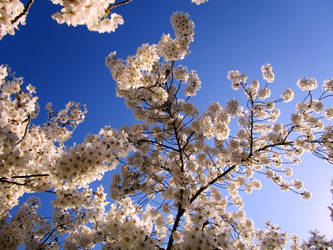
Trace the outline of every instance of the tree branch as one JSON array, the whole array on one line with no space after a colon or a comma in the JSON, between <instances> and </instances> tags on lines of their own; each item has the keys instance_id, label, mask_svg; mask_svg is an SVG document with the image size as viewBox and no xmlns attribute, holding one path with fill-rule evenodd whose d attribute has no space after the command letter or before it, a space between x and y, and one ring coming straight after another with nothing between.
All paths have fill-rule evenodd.
<instances>
[{"instance_id":1,"label":"tree branch","mask_svg":"<svg viewBox=\"0 0 333 250\"><path fill-rule=\"evenodd\" d=\"M145 142L155 144L162 147L167 148L174 151L178 152L180 151L172 147L159 142L145 139L140 139L136 142L133 142L139 144L141 142Z\"/></svg>"},{"instance_id":2,"label":"tree branch","mask_svg":"<svg viewBox=\"0 0 333 250\"><path fill-rule=\"evenodd\" d=\"M210 186L212 185L218 180L223 177L224 177L237 166L235 165L232 166L222 173L216 177L207 184L199 189L195 194L190 200L190 203L194 202L198 196Z\"/></svg>"},{"instance_id":3,"label":"tree branch","mask_svg":"<svg viewBox=\"0 0 333 250\"><path fill-rule=\"evenodd\" d=\"M10 179L17 179L23 178L25 179L38 177L49 176L49 174L37 174L33 175L28 175L18 176L14 176L10 177ZM14 181L9 180L9 178L6 177L0 177L0 183L4 183L13 184L21 186L25 186L28 184L26 183L22 183ZM51 190L50 192L52 192Z\"/></svg>"},{"instance_id":4,"label":"tree branch","mask_svg":"<svg viewBox=\"0 0 333 250\"><path fill-rule=\"evenodd\" d=\"M27 125L26 125L23 137L17 142L17 145L22 142L26 135L28 130L28 128L30 124L31 120L30 115L28 115L27 121Z\"/></svg>"},{"instance_id":5,"label":"tree branch","mask_svg":"<svg viewBox=\"0 0 333 250\"><path fill-rule=\"evenodd\" d=\"M25 186L27 184L23 183L19 183L14 181L8 181L8 180L4 178L0 178L0 183L4 183L13 184L21 186Z\"/></svg>"},{"instance_id":6,"label":"tree branch","mask_svg":"<svg viewBox=\"0 0 333 250\"><path fill-rule=\"evenodd\" d=\"M18 22L21 17L27 14L30 8L34 1L35 0L29 0L23 11L17 16L16 16L14 20L11 21L12 25L14 25Z\"/></svg>"},{"instance_id":7,"label":"tree branch","mask_svg":"<svg viewBox=\"0 0 333 250\"><path fill-rule=\"evenodd\" d=\"M171 250L171 249L173 245L173 240L174 242L173 235L174 233L177 229L179 225L180 220L183 215L185 211L185 210L182 206L182 202L184 194L184 190L182 188L180 191L180 198L178 204L178 210L175 221L173 225L172 231L171 231L167 247L167 250ZM174 132L178 147L178 151L181 163L181 171L183 174L184 170L183 149L181 146L179 138L179 132L177 129L175 122L173 122L173 132ZM171 111L169 108L169 113L171 117Z\"/></svg>"},{"instance_id":8,"label":"tree branch","mask_svg":"<svg viewBox=\"0 0 333 250\"><path fill-rule=\"evenodd\" d=\"M185 211L184 207L183 209L180 202L178 205L178 210L174 224L170 235L167 247L167 250L171 250L171 249L173 245L173 234L177 229L179 225L180 220L183 215Z\"/></svg>"},{"instance_id":9,"label":"tree branch","mask_svg":"<svg viewBox=\"0 0 333 250\"><path fill-rule=\"evenodd\" d=\"M35 175L30 175L16 176L15 176L10 177L14 179L17 178L29 178L38 177L49 176L49 174L33 174Z\"/></svg>"},{"instance_id":10,"label":"tree branch","mask_svg":"<svg viewBox=\"0 0 333 250\"><path fill-rule=\"evenodd\" d=\"M128 4L130 2L134 0L125 0L125 1L113 4L107 8L109 11L112 9L122 5Z\"/></svg>"}]
</instances>

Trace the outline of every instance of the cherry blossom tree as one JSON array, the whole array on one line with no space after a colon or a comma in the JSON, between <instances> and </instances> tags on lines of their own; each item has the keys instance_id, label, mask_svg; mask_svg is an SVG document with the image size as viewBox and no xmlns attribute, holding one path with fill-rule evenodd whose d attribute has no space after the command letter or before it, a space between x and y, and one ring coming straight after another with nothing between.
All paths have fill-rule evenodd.
<instances>
[{"instance_id":1,"label":"cherry blossom tree","mask_svg":"<svg viewBox=\"0 0 333 250\"><path fill-rule=\"evenodd\" d=\"M119 6L127 4L134 0L125 0L116 2L116 0L50 0L53 4L62 6L63 7L60 11L53 14L52 18L60 24L65 23L70 26L86 25L89 31L96 31L100 33L109 32L114 32L118 27L120 25L125 24L122 16L116 13L112 13L113 9ZM26 18L31 7L35 0L28 0L25 6L20 0L1 0L0 5L0 41L6 34L15 35L15 29L19 29L19 25L25 25L26 21ZM207 0L192 0L193 3L199 4L209 1Z\"/></svg>"},{"instance_id":2,"label":"cherry blossom tree","mask_svg":"<svg viewBox=\"0 0 333 250\"><path fill-rule=\"evenodd\" d=\"M195 70L190 70L178 62L190 53L189 47L194 35L194 24L186 13L177 12L170 18L175 35L163 34L158 44L144 44L138 48L136 54L124 60L116 57L116 52L111 52L104 60L116 84L117 96L123 98L126 105L133 113L138 123L123 126L118 130L106 126L97 134L87 135L81 144L65 145L75 129L83 121L87 111L85 106L70 101L63 110L54 111L51 104L47 104L48 120L41 126L31 124L39 110L35 88L31 84L24 86L22 78L15 75L8 66L2 65L0 69L0 144L0 202L0 249L14 249L23 244L29 249L88 249L100 244L107 249L279 249L287 245L292 249L327 249L333 247L333 243L314 230L308 240L302 242L298 236L284 232L279 226L268 222L265 229L256 229L252 220L245 215L242 193L251 194L254 190L262 188L260 178L268 178L283 191L290 191L306 200L311 198L311 193L305 189L303 181L293 178L293 166L299 164L304 153L311 153L321 159L333 164L333 128L327 121L333 119L333 108L326 105L333 92L333 79L323 81L321 94L314 96L313 90L319 86L314 78L300 78L296 84L305 94L297 104L289 122L279 123L280 106L294 98L294 91L288 87L277 100L270 98L270 86L274 81L273 67L269 64L261 66L262 80L248 80L247 76L237 70L230 71L227 76L234 91L242 91L246 100L243 104L232 98L224 107L218 102L211 103L205 112L201 114L191 101L201 87L201 81ZM39 199L32 198L22 205L12 219L9 213L24 193L50 192L54 195L52 218L45 218L36 211L40 205ZM63 12L54 16L57 21L73 25L86 24L89 29L99 31L95 23L67 17L73 4L87 4L87 1L51 1L64 6ZM102 179L103 173L120 168L119 174L114 174L110 185L111 201L107 196L102 185L94 190L88 185L94 181ZM103 6L92 5L94 14L102 11L115 1L102 1ZM235 133L231 128L232 119L239 125ZM107 21L119 23L118 17L111 15ZM103 31L112 31L104 26ZM193 1L198 4L205 1Z\"/></svg>"}]
</instances>

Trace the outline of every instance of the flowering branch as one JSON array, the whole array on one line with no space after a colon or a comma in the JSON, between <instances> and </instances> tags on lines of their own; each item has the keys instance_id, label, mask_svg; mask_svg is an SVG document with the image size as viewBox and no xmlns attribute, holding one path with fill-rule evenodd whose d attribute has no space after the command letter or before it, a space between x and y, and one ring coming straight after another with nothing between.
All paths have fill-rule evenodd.
<instances>
[{"instance_id":1,"label":"flowering branch","mask_svg":"<svg viewBox=\"0 0 333 250\"><path fill-rule=\"evenodd\" d=\"M34 174L32 175L15 176L10 177L11 180L12 179L26 179L40 177L49 176L49 174ZM17 181L12 181L8 180L10 178L5 177L0 177L0 182L6 183L13 184L21 186L23 186L27 185L27 182L23 183L15 182Z\"/></svg>"}]
</instances>

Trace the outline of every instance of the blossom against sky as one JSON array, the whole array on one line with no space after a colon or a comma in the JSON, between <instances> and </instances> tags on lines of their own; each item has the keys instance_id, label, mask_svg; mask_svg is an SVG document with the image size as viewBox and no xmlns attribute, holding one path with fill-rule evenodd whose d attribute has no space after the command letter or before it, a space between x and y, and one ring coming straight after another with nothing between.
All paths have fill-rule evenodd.
<instances>
[{"instance_id":1,"label":"blossom against sky","mask_svg":"<svg viewBox=\"0 0 333 250\"><path fill-rule=\"evenodd\" d=\"M282 112L282 118L287 119L283 114L294 109L296 102L301 100L304 95L295 85L300 77L314 77L320 83L332 76L333 36L333 2L328 0L319 1L303 0L288 1L284 0L270 2L259 0L212 0L198 6L187 0L172 0L168 1L156 0L134 0L130 4L120 7L117 11L123 16L125 23L119 27L115 33L103 34L88 31L86 27L72 27L57 24L50 16L59 8L48 1L35 1L27 18L27 25L20 27L15 36L6 36L0 42L0 62L10 65L17 74L36 87L41 107L39 122L45 121L47 112L44 108L47 102L53 102L55 109L61 109L69 100L87 104L88 112L87 117L74 134L73 141L80 142L87 133L96 133L107 124L117 128L124 124L134 122L132 114L115 94L115 84L103 59L113 50L122 58L135 53L136 49L143 43L157 43L163 33L171 33L170 17L174 11L188 12L195 25L194 43L190 47L192 53L184 59L183 64L197 71L203 85L194 100L202 112L212 101L220 101L224 106L232 97L241 98L231 88L227 76L228 71L237 69L247 74L250 80L261 78L260 66L270 63L276 76L275 82L271 85L272 95L278 96L282 90L288 87L294 89L296 98ZM291 192L282 192L268 181L263 181L263 189L245 197L245 209L259 228L267 220L280 224L286 231L298 233L305 238L308 230L316 228L332 237L328 206L330 202L329 184L333 174L331 166L308 155L294 173L297 178L304 180L306 188L314 194L311 201L304 201ZM106 175L104 179L105 186L111 182L111 175Z\"/></svg>"}]
</instances>

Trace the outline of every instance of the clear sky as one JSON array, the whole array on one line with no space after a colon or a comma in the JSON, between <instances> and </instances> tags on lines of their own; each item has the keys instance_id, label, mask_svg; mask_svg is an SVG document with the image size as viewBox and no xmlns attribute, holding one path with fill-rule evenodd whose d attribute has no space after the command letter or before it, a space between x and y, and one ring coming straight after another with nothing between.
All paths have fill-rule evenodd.
<instances>
[{"instance_id":1,"label":"clear sky","mask_svg":"<svg viewBox=\"0 0 333 250\"><path fill-rule=\"evenodd\" d=\"M248 75L250 80L256 79L261 80L260 66L270 62L276 75L276 81L271 85L272 95L277 98L286 87L294 88L296 96L295 100L282 109L282 119L288 119L297 101L301 101L304 96L297 88L296 81L301 77L315 77L321 85L324 80L333 77L333 0L315 0L210 0L198 7L189 0L134 0L129 4L120 7L114 10L123 16L125 24L119 27L115 33L105 34L90 32L84 27L72 27L57 24L50 16L60 8L45 0L36 0L29 13L26 26L22 26L15 36L5 36L0 42L0 64L9 64L18 76L23 76L26 82L36 86L41 108L40 117L36 122L45 121L47 112L44 108L47 102L52 102L56 111L62 108L69 100L87 104L88 112L85 122L80 125L74 134L73 141L81 142L87 133L96 133L107 124L117 129L123 124L135 122L132 114L115 94L115 83L104 63L105 56L110 52L116 50L118 56L124 58L135 53L137 48L143 43L157 43L162 34L172 32L169 20L173 12L178 11L188 12L195 23L195 40L191 47L192 53L181 63L197 71L202 82L202 88L193 100L203 112L212 101L218 101L224 104L233 97L238 98L239 94L232 90L226 77L228 70L237 69ZM248 196L244 193L245 207L249 218L254 219L256 227L263 227L264 221L269 220L278 224L287 231L299 234L303 238L307 237L308 230L318 228L321 232L333 237L333 225L329 218L328 206L332 201L329 186L333 173L333 167L309 155L295 170L295 177L304 181L306 188L314 194L312 200L304 201L291 192L282 192L269 181L263 180L263 189ZM110 173L103 180L106 186L111 180ZM41 202L46 202L52 195L46 194ZM332 107L332 100L326 105Z\"/></svg>"}]
</instances>

